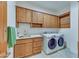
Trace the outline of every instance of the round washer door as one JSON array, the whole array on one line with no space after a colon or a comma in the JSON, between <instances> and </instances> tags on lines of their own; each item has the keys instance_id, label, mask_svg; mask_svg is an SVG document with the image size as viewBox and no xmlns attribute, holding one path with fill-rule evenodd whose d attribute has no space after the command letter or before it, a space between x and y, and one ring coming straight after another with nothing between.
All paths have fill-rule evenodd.
<instances>
[{"instance_id":1,"label":"round washer door","mask_svg":"<svg viewBox=\"0 0 79 59\"><path fill-rule=\"evenodd\" d=\"M53 38L48 41L48 45L49 49L54 49L57 45L57 43L55 39Z\"/></svg>"},{"instance_id":2,"label":"round washer door","mask_svg":"<svg viewBox=\"0 0 79 59\"><path fill-rule=\"evenodd\" d=\"M59 47L63 46L64 42L64 38L62 37L61 36L58 40L58 46L61 46Z\"/></svg>"}]
</instances>

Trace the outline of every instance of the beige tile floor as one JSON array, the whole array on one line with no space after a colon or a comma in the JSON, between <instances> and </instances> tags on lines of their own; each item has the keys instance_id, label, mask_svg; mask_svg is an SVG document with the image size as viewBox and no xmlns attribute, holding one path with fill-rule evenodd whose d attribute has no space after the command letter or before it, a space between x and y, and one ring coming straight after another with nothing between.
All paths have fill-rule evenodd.
<instances>
[{"instance_id":1,"label":"beige tile floor","mask_svg":"<svg viewBox=\"0 0 79 59\"><path fill-rule=\"evenodd\" d=\"M36 55L31 56L30 58L73 58L77 57L73 54L69 52L67 48L64 49L59 51L55 53L50 55L46 55L43 51L40 53Z\"/></svg>"}]
</instances>

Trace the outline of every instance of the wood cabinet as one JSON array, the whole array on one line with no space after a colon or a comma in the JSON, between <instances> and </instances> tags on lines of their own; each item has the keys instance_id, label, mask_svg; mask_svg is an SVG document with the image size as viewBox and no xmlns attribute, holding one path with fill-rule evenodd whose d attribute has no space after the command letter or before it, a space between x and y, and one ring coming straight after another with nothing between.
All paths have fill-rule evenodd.
<instances>
[{"instance_id":1,"label":"wood cabinet","mask_svg":"<svg viewBox=\"0 0 79 59\"><path fill-rule=\"evenodd\" d=\"M32 23L36 23L43 24L43 20L44 18L43 13L38 12L34 11L33 12L32 18L33 16L32 21Z\"/></svg>"},{"instance_id":2,"label":"wood cabinet","mask_svg":"<svg viewBox=\"0 0 79 59\"><path fill-rule=\"evenodd\" d=\"M17 5L16 10L16 20L17 24L20 23L31 23L31 27L38 28L59 28L59 24L58 21L59 23L58 16L51 15L44 13L36 11L35 11L21 7L18 7Z\"/></svg>"},{"instance_id":3,"label":"wood cabinet","mask_svg":"<svg viewBox=\"0 0 79 59\"><path fill-rule=\"evenodd\" d=\"M58 16L48 15L49 14L44 14L44 22L43 27L48 28L58 28L59 27L58 20Z\"/></svg>"},{"instance_id":4,"label":"wood cabinet","mask_svg":"<svg viewBox=\"0 0 79 59\"><path fill-rule=\"evenodd\" d=\"M58 16L51 16L50 25L51 28L59 28L59 20Z\"/></svg>"},{"instance_id":5,"label":"wood cabinet","mask_svg":"<svg viewBox=\"0 0 79 59\"><path fill-rule=\"evenodd\" d=\"M70 17L68 16L66 17L65 17L61 19L61 28L70 28Z\"/></svg>"},{"instance_id":6,"label":"wood cabinet","mask_svg":"<svg viewBox=\"0 0 79 59\"><path fill-rule=\"evenodd\" d=\"M42 38L38 37L34 38L30 38L22 39L16 41L16 45L14 47L14 57L24 57L32 55L38 53L40 53L42 49Z\"/></svg>"},{"instance_id":7,"label":"wood cabinet","mask_svg":"<svg viewBox=\"0 0 79 59\"><path fill-rule=\"evenodd\" d=\"M23 57L27 56L32 55L32 44L33 42L32 41L34 40L30 39L20 39L22 40L17 40L16 44L14 48L14 57Z\"/></svg>"},{"instance_id":8,"label":"wood cabinet","mask_svg":"<svg viewBox=\"0 0 79 59\"><path fill-rule=\"evenodd\" d=\"M43 43L42 38L34 38L33 41L33 53L36 54L40 52L41 52L42 48L42 41Z\"/></svg>"},{"instance_id":9,"label":"wood cabinet","mask_svg":"<svg viewBox=\"0 0 79 59\"><path fill-rule=\"evenodd\" d=\"M43 13L35 11L33 11L32 14L32 22L31 27L40 28L42 28L44 19L44 17Z\"/></svg>"},{"instance_id":10,"label":"wood cabinet","mask_svg":"<svg viewBox=\"0 0 79 59\"><path fill-rule=\"evenodd\" d=\"M32 55L32 43L29 43L25 44L20 44L15 46L15 57L23 57L27 56Z\"/></svg>"},{"instance_id":11,"label":"wood cabinet","mask_svg":"<svg viewBox=\"0 0 79 59\"><path fill-rule=\"evenodd\" d=\"M16 6L16 20L17 24L19 22L27 23L31 23L32 11L28 9L21 7Z\"/></svg>"},{"instance_id":12,"label":"wood cabinet","mask_svg":"<svg viewBox=\"0 0 79 59\"><path fill-rule=\"evenodd\" d=\"M7 54L7 2L5 1L6 2L0 1L0 57L5 57Z\"/></svg>"},{"instance_id":13,"label":"wood cabinet","mask_svg":"<svg viewBox=\"0 0 79 59\"><path fill-rule=\"evenodd\" d=\"M47 28L50 27L50 15L46 14L44 14L44 20L43 27Z\"/></svg>"},{"instance_id":14,"label":"wood cabinet","mask_svg":"<svg viewBox=\"0 0 79 59\"><path fill-rule=\"evenodd\" d=\"M60 18L60 28L70 28L70 15L68 13L67 15Z\"/></svg>"}]
</instances>

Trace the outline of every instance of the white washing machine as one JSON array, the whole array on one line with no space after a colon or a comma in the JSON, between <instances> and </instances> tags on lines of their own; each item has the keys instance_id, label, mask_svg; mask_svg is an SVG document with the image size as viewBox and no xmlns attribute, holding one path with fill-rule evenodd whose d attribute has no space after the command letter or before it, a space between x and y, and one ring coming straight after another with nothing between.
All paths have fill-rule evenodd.
<instances>
[{"instance_id":1,"label":"white washing machine","mask_svg":"<svg viewBox=\"0 0 79 59\"><path fill-rule=\"evenodd\" d=\"M65 47L65 43L64 36L63 34L43 34L44 41L42 42L44 42L43 45L43 51L46 53L44 54L49 54L54 53L64 48Z\"/></svg>"}]
</instances>

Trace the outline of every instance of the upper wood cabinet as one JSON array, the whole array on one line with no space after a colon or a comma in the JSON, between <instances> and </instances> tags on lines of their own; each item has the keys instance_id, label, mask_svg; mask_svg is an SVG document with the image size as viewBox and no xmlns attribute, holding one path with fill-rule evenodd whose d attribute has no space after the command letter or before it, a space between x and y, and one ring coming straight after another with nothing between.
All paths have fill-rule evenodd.
<instances>
[{"instance_id":1,"label":"upper wood cabinet","mask_svg":"<svg viewBox=\"0 0 79 59\"><path fill-rule=\"evenodd\" d=\"M51 15L44 13L36 11L35 11L21 7L18 7L17 5L16 10L16 21L17 23L15 24L22 23L31 23L31 27L38 28L58 28L59 27L59 23L58 16Z\"/></svg>"},{"instance_id":2,"label":"upper wood cabinet","mask_svg":"<svg viewBox=\"0 0 79 59\"><path fill-rule=\"evenodd\" d=\"M26 9L25 13L26 17L26 21L27 23L31 23L32 17L32 10Z\"/></svg>"},{"instance_id":3,"label":"upper wood cabinet","mask_svg":"<svg viewBox=\"0 0 79 59\"><path fill-rule=\"evenodd\" d=\"M69 13L67 13L62 17L60 17L60 28L70 28L70 17Z\"/></svg>"},{"instance_id":4,"label":"upper wood cabinet","mask_svg":"<svg viewBox=\"0 0 79 59\"><path fill-rule=\"evenodd\" d=\"M70 17L69 16L65 16L67 17L61 18L61 28L70 28Z\"/></svg>"},{"instance_id":5,"label":"upper wood cabinet","mask_svg":"<svg viewBox=\"0 0 79 59\"><path fill-rule=\"evenodd\" d=\"M50 24L51 28L59 28L59 20L58 16L49 16L51 17Z\"/></svg>"},{"instance_id":6,"label":"upper wood cabinet","mask_svg":"<svg viewBox=\"0 0 79 59\"><path fill-rule=\"evenodd\" d=\"M50 27L50 15L46 14L44 14L44 20L43 27L46 27L44 28L49 27Z\"/></svg>"},{"instance_id":7,"label":"upper wood cabinet","mask_svg":"<svg viewBox=\"0 0 79 59\"><path fill-rule=\"evenodd\" d=\"M31 23L31 18L32 20L31 16L32 18L32 11L28 9L16 6L16 22L24 22Z\"/></svg>"},{"instance_id":8,"label":"upper wood cabinet","mask_svg":"<svg viewBox=\"0 0 79 59\"><path fill-rule=\"evenodd\" d=\"M34 11L33 10L32 19L32 23L36 23L43 24L43 21L44 17L43 13L38 12Z\"/></svg>"},{"instance_id":9,"label":"upper wood cabinet","mask_svg":"<svg viewBox=\"0 0 79 59\"><path fill-rule=\"evenodd\" d=\"M44 14L44 22L43 27L48 28L58 28L59 24L58 23L58 17L57 16L47 15L49 14Z\"/></svg>"}]
</instances>

